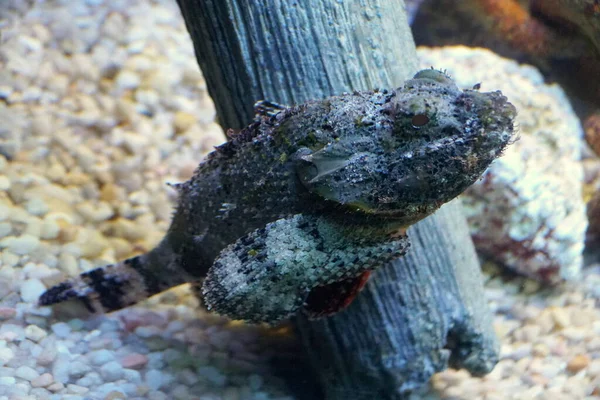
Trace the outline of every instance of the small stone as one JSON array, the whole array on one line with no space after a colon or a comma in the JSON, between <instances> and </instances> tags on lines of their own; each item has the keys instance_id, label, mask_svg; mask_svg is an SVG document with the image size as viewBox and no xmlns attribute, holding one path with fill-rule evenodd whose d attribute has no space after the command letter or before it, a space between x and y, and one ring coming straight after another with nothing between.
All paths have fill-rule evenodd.
<instances>
[{"instance_id":1,"label":"small stone","mask_svg":"<svg viewBox=\"0 0 600 400\"><path fill-rule=\"evenodd\" d=\"M8 222L4 222L0 223L0 238L2 238L8 236L12 231L12 225Z\"/></svg>"},{"instance_id":2,"label":"small stone","mask_svg":"<svg viewBox=\"0 0 600 400\"><path fill-rule=\"evenodd\" d=\"M59 322L52 325L51 328L55 335L60 338L67 338L71 332L71 330L70 326L66 323L62 322Z\"/></svg>"},{"instance_id":3,"label":"small stone","mask_svg":"<svg viewBox=\"0 0 600 400\"><path fill-rule=\"evenodd\" d=\"M256 374L251 374L248 379L248 383L250 387L253 391L257 391L262 387L263 383L263 378L260 376Z\"/></svg>"},{"instance_id":4,"label":"small stone","mask_svg":"<svg viewBox=\"0 0 600 400\"><path fill-rule=\"evenodd\" d=\"M98 366L103 365L109 362L114 361L115 358L114 355L111 351L105 349L101 349L101 350L94 351L88 354L88 358L92 364Z\"/></svg>"},{"instance_id":5,"label":"small stone","mask_svg":"<svg viewBox=\"0 0 600 400\"><path fill-rule=\"evenodd\" d=\"M6 376L2 376L4 377L0 377L0 386L6 385L7 386L11 386L15 384L16 383L16 379L14 377Z\"/></svg>"},{"instance_id":6,"label":"small stone","mask_svg":"<svg viewBox=\"0 0 600 400\"><path fill-rule=\"evenodd\" d=\"M28 325L25 329L25 337L35 342L38 342L47 336L47 332L44 330L35 325Z\"/></svg>"},{"instance_id":7,"label":"small stone","mask_svg":"<svg viewBox=\"0 0 600 400\"><path fill-rule=\"evenodd\" d=\"M70 364L70 376L73 377L78 378L83 376L87 373L91 371L91 367L88 364L78 360L74 361Z\"/></svg>"},{"instance_id":8,"label":"small stone","mask_svg":"<svg viewBox=\"0 0 600 400\"><path fill-rule=\"evenodd\" d=\"M68 384L67 387L66 387L69 393L81 395L86 393L90 390L88 388L81 386L73 384Z\"/></svg>"},{"instance_id":9,"label":"small stone","mask_svg":"<svg viewBox=\"0 0 600 400\"><path fill-rule=\"evenodd\" d=\"M44 220L41 225L41 229L40 236L41 239L49 240L57 238L60 232L60 227L55 221L49 220Z\"/></svg>"},{"instance_id":10,"label":"small stone","mask_svg":"<svg viewBox=\"0 0 600 400\"><path fill-rule=\"evenodd\" d=\"M0 306L0 320L7 320L13 318L16 314L16 309L12 308L13 307Z\"/></svg>"},{"instance_id":11,"label":"small stone","mask_svg":"<svg viewBox=\"0 0 600 400\"><path fill-rule=\"evenodd\" d=\"M39 377L39 373L34 369L30 367L26 366L19 366L15 371L15 376L19 378L24 379L28 381L31 381Z\"/></svg>"},{"instance_id":12,"label":"small stone","mask_svg":"<svg viewBox=\"0 0 600 400\"><path fill-rule=\"evenodd\" d=\"M40 242L38 238L29 234L25 234L18 237L10 236L0 240L0 248L6 248L13 253L19 255L26 255L32 252L39 246Z\"/></svg>"},{"instance_id":13,"label":"small stone","mask_svg":"<svg viewBox=\"0 0 600 400\"><path fill-rule=\"evenodd\" d=\"M124 394L118 391L110 391L104 398L104 400L119 400L123 399L123 400L127 399L127 396Z\"/></svg>"},{"instance_id":14,"label":"small stone","mask_svg":"<svg viewBox=\"0 0 600 400\"><path fill-rule=\"evenodd\" d=\"M31 381L32 388L33 387L46 387L50 385L54 382L53 376L49 373L45 373L40 375Z\"/></svg>"},{"instance_id":15,"label":"small stone","mask_svg":"<svg viewBox=\"0 0 600 400\"><path fill-rule=\"evenodd\" d=\"M6 191L11 188L11 183L8 177L4 175L0 175L0 191Z\"/></svg>"},{"instance_id":16,"label":"small stone","mask_svg":"<svg viewBox=\"0 0 600 400\"><path fill-rule=\"evenodd\" d=\"M551 315L554 322L556 328L560 330L560 329L564 329L570 326L570 317L567 309L555 307L551 309Z\"/></svg>"},{"instance_id":17,"label":"small stone","mask_svg":"<svg viewBox=\"0 0 600 400\"><path fill-rule=\"evenodd\" d=\"M46 214L48 212L49 208L47 204L40 198L33 198L29 200L25 203L25 208L30 214L38 216L42 216Z\"/></svg>"},{"instance_id":18,"label":"small stone","mask_svg":"<svg viewBox=\"0 0 600 400\"><path fill-rule=\"evenodd\" d=\"M21 297L25 302L32 303L36 302L39 297L42 293L46 291L46 287L43 284L39 279L29 279L23 282L21 286L20 291Z\"/></svg>"},{"instance_id":19,"label":"small stone","mask_svg":"<svg viewBox=\"0 0 600 400\"><path fill-rule=\"evenodd\" d=\"M143 367L148 363L148 359L145 355L137 353L132 353L127 355L121 359L121 364L124 368L133 369L139 369Z\"/></svg>"},{"instance_id":20,"label":"small stone","mask_svg":"<svg viewBox=\"0 0 600 400\"><path fill-rule=\"evenodd\" d=\"M117 87L122 90L133 89L139 86L140 82L140 76L135 73L131 71L123 70L117 74L115 81Z\"/></svg>"},{"instance_id":21,"label":"small stone","mask_svg":"<svg viewBox=\"0 0 600 400\"><path fill-rule=\"evenodd\" d=\"M198 368L198 374L202 376L210 382L217 386L224 386L227 380L226 376L221 373L218 369L212 366L205 366Z\"/></svg>"},{"instance_id":22,"label":"small stone","mask_svg":"<svg viewBox=\"0 0 600 400\"><path fill-rule=\"evenodd\" d=\"M103 365L100 369L100 373L105 381L115 381L122 378L123 374L123 368L120 363L116 361L112 361Z\"/></svg>"},{"instance_id":23,"label":"small stone","mask_svg":"<svg viewBox=\"0 0 600 400\"><path fill-rule=\"evenodd\" d=\"M582 354L580 354L570 359L567 365L567 370L572 373L576 373L586 368L590 363L590 357L586 355Z\"/></svg>"},{"instance_id":24,"label":"small stone","mask_svg":"<svg viewBox=\"0 0 600 400\"><path fill-rule=\"evenodd\" d=\"M146 372L145 379L146 384L153 390L157 390L159 389L166 383L164 373L158 370L153 369Z\"/></svg>"},{"instance_id":25,"label":"small stone","mask_svg":"<svg viewBox=\"0 0 600 400\"><path fill-rule=\"evenodd\" d=\"M59 353L56 357L52 366L52 373L56 381L62 382L66 382L69 380L70 368L70 361L66 354Z\"/></svg>"},{"instance_id":26,"label":"small stone","mask_svg":"<svg viewBox=\"0 0 600 400\"><path fill-rule=\"evenodd\" d=\"M6 365L9 361L13 359L14 355L14 353L11 349L7 347L2 347L4 348L0 348L0 366L2 366Z\"/></svg>"},{"instance_id":27,"label":"small stone","mask_svg":"<svg viewBox=\"0 0 600 400\"><path fill-rule=\"evenodd\" d=\"M173 123L176 133L183 133L196 123L196 118L194 115L181 111L179 111L175 114Z\"/></svg>"},{"instance_id":28,"label":"small stone","mask_svg":"<svg viewBox=\"0 0 600 400\"><path fill-rule=\"evenodd\" d=\"M55 382L47 387L48 390L53 392L57 392L63 389L64 388L64 384L60 382Z\"/></svg>"}]
</instances>

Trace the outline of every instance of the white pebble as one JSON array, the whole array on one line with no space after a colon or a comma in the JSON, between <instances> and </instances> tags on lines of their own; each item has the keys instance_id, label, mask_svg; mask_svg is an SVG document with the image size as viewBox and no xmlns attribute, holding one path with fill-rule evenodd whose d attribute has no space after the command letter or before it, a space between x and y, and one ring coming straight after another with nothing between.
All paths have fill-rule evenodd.
<instances>
[{"instance_id":1,"label":"white pebble","mask_svg":"<svg viewBox=\"0 0 600 400\"><path fill-rule=\"evenodd\" d=\"M8 222L1 222L0 225L0 238L2 238L8 236L12 231L12 225Z\"/></svg>"},{"instance_id":2,"label":"white pebble","mask_svg":"<svg viewBox=\"0 0 600 400\"><path fill-rule=\"evenodd\" d=\"M145 380L147 385L153 390L157 390L159 389L166 383L162 372L154 369L152 369L147 372L145 376Z\"/></svg>"},{"instance_id":3,"label":"white pebble","mask_svg":"<svg viewBox=\"0 0 600 400\"><path fill-rule=\"evenodd\" d=\"M11 386L15 384L16 383L16 379L13 377L6 376L4 377L0 377L0 386L4 385L9 386Z\"/></svg>"},{"instance_id":4,"label":"white pebble","mask_svg":"<svg viewBox=\"0 0 600 400\"><path fill-rule=\"evenodd\" d=\"M6 175L0 175L0 191L4 191L8 190L11 186L11 183L9 179Z\"/></svg>"},{"instance_id":5,"label":"white pebble","mask_svg":"<svg viewBox=\"0 0 600 400\"><path fill-rule=\"evenodd\" d=\"M28 325L25 329L25 337L35 342L38 342L47 336L47 332L44 330L35 325Z\"/></svg>"},{"instance_id":6,"label":"white pebble","mask_svg":"<svg viewBox=\"0 0 600 400\"><path fill-rule=\"evenodd\" d=\"M8 248L8 250L18 255L26 255L30 253L34 250L39 246L40 242L38 238L31 235L26 234L16 237L10 236L0 240L0 247Z\"/></svg>"},{"instance_id":7,"label":"white pebble","mask_svg":"<svg viewBox=\"0 0 600 400\"><path fill-rule=\"evenodd\" d=\"M55 335L60 338L67 338L71 332L71 328L67 323L61 322L59 322L52 325L51 328Z\"/></svg>"},{"instance_id":8,"label":"white pebble","mask_svg":"<svg viewBox=\"0 0 600 400\"><path fill-rule=\"evenodd\" d=\"M7 347L2 347L4 348L0 348L0 366L3 366L13 359L14 355L14 353L11 349Z\"/></svg>"},{"instance_id":9,"label":"white pebble","mask_svg":"<svg viewBox=\"0 0 600 400\"><path fill-rule=\"evenodd\" d=\"M39 297L46 289L42 282L38 279L28 279L21 285L20 290L21 298L26 302L31 303L36 302Z\"/></svg>"},{"instance_id":10,"label":"white pebble","mask_svg":"<svg viewBox=\"0 0 600 400\"><path fill-rule=\"evenodd\" d=\"M100 370L101 375L105 381L115 381L121 379L123 376L123 369L120 363L116 361L112 361L103 365Z\"/></svg>"},{"instance_id":11,"label":"white pebble","mask_svg":"<svg viewBox=\"0 0 600 400\"><path fill-rule=\"evenodd\" d=\"M41 238L46 240L55 239L58 237L60 230L60 226L54 221L48 220L44 220L41 225L40 239Z\"/></svg>"},{"instance_id":12,"label":"white pebble","mask_svg":"<svg viewBox=\"0 0 600 400\"><path fill-rule=\"evenodd\" d=\"M93 365L99 366L115 360L114 354L110 351L105 349L100 349L102 350L97 350L89 353L88 358Z\"/></svg>"},{"instance_id":13,"label":"white pebble","mask_svg":"<svg viewBox=\"0 0 600 400\"><path fill-rule=\"evenodd\" d=\"M115 82L117 87L122 90L133 89L139 86L140 82L140 77L135 73L131 71L123 70L117 76Z\"/></svg>"},{"instance_id":14,"label":"white pebble","mask_svg":"<svg viewBox=\"0 0 600 400\"><path fill-rule=\"evenodd\" d=\"M70 368L70 361L69 357L65 354L58 354L58 355L54 362L52 366L52 373L56 381L61 382L66 382L69 380Z\"/></svg>"},{"instance_id":15,"label":"white pebble","mask_svg":"<svg viewBox=\"0 0 600 400\"><path fill-rule=\"evenodd\" d=\"M78 360L71 362L70 369L70 374L71 376L80 377L84 376L86 373L90 372L91 368L88 364Z\"/></svg>"},{"instance_id":16,"label":"white pebble","mask_svg":"<svg viewBox=\"0 0 600 400\"><path fill-rule=\"evenodd\" d=\"M40 198L33 198L29 200L25 203L25 208L30 214L38 216L42 216L47 213L49 209L47 204Z\"/></svg>"},{"instance_id":17,"label":"white pebble","mask_svg":"<svg viewBox=\"0 0 600 400\"><path fill-rule=\"evenodd\" d=\"M28 381L31 381L39 376L39 373L34 369L30 367L26 366L19 366L15 371L15 376L19 378L24 379Z\"/></svg>"},{"instance_id":18,"label":"white pebble","mask_svg":"<svg viewBox=\"0 0 600 400\"><path fill-rule=\"evenodd\" d=\"M88 388L81 386L73 384L68 384L66 388L69 393L81 395L86 393L90 390Z\"/></svg>"}]
</instances>

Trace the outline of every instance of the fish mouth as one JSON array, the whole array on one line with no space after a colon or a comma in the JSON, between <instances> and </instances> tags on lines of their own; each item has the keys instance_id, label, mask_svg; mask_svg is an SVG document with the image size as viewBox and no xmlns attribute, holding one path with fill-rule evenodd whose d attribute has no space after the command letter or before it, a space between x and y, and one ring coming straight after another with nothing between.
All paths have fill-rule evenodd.
<instances>
[{"instance_id":1,"label":"fish mouth","mask_svg":"<svg viewBox=\"0 0 600 400\"><path fill-rule=\"evenodd\" d=\"M470 129L471 133L477 136L481 146L502 151L506 145L510 144L514 138L514 122L517 115L517 108L499 91L484 93L470 92L475 106L475 114L479 116L477 124L479 129Z\"/></svg>"}]
</instances>

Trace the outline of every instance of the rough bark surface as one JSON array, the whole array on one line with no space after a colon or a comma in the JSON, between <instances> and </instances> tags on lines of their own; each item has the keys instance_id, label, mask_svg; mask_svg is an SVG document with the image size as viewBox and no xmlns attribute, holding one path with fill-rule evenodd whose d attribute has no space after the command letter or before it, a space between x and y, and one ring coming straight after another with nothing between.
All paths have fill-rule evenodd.
<instances>
[{"instance_id":1,"label":"rough bark surface","mask_svg":"<svg viewBox=\"0 0 600 400\"><path fill-rule=\"evenodd\" d=\"M310 322L301 316L295 319L297 330L323 386L327 400L380 399L402 399L409 392L424 385L433 373L444 369L448 365L466 368L474 374L483 374L491 370L497 359L497 343L484 297L478 263L459 204L453 202L409 230L413 245L407 256L376 272L363 292L347 310L331 318ZM194 43L197 58L216 106L218 118L224 128L242 128L253 119L252 104L261 98L289 105L348 91L397 87L417 70L417 58L402 1L372 0L325 1L321 0L177 0Z\"/></svg>"}]
</instances>

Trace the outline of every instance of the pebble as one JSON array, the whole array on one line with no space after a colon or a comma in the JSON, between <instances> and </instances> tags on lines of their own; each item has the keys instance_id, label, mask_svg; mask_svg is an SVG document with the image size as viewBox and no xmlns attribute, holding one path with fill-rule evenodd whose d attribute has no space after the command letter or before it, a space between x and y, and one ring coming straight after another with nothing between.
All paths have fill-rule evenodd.
<instances>
[{"instance_id":1,"label":"pebble","mask_svg":"<svg viewBox=\"0 0 600 400\"><path fill-rule=\"evenodd\" d=\"M0 320L7 320L12 318L15 317L16 313L16 309L15 309L11 307L0 306Z\"/></svg>"},{"instance_id":2,"label":"pebble","mask_svg":"<svg viewBox=\"0 0 600 400\"><path fill-rule=\"evenodd\" d=\"M122 378L123 374L123 368L119 362L115 361L111 361L103 365L100 369L100 373L105 381L115 381Z\"/></svg>"},{"instance_id":3,"label":"pebble","mask_svg":"<svg viewBox=\"0 0 600 400\"><path fill-rule=\"evenodd\" d=\"M115 357L112 351L104 349L100 349L102 350L97 350L89 353L88 358L92 364L98 366L103 365L109 362L114 361Z\"/></svg>"},{"instance_id":4,"label":"pebble","mask_svg":"<svg viewBox=\"0 0 600 400\"><path fill-rule=\"evenodd\" d=\"M24 379L28 381L32 381L40 376L38 372L34 369L30 367L26 366L19 366L15 371L15 376L19 378Z\"/></svg>"},{"instance_id":5,"label":"pebble","mask_svg":"<svg viewBox=\"0 0 600 400\"><path fill-rule=\"evenodd\" d=\"M67 391L72 394L82 395L87 393L89 390L89 388L73 384L68 384L66 387Z\"/></svg>"},{"instance_id":6,"label":"pebble","mask_svg":"<svg viewBox=\"0 0 600 400\"><path fill-rule=\"evenodd\" d=\"M65 354L58 354L54 361L52 365L52 373L56 381L63 383L69 381L70 369L70 362L69 357Z\"/></svg>"},{"instance_id":7,"label":"pebble","mask_svg":"<svg viewBox=\"0 0 600 400\"><path fill-rule=\"evenodd\" d=\"M4 376L0 377L0 386L3 385L10 386L15 385L16 381L17 380L13 377L7 376Z\"/></svg>"},{"instance_id":8,"label":"pebble","mask_svg":"<svg viewBox=\"0 0 600 400\"><path fill-rule=\"evenodd\" d=\"M148 359L145 355L137 353L130 353L121 359L121 363L122 367L130 369L139 369L144 367L148 363Z\"/></svg>"},{"instance_id":9,"label":"pebble","mask_svg":"<svg viewBox=\"0 0 600 400\"><path fill-rule=\"evenodd\" d=\"M11 188L11 183L8 177L4 175L0 175L0 191L6 191Z\"/></svg>"},{"instance_id":10,"label":"pebble","mask_svg":"<svg viewBox=\"0 0 600 400\"><path fill-rule=\"evenodd\" d=\"M1 224L0 222L0 238L2 238L8 236L12 231L12 226L10 223L6 222L2 222Z\"/></svg>"},{"instance_id":11,"label":"pebble","mask_svg":"<svg viewBox=\"0 0 600 400\"><path fill-rule=\"evenodd\" d=\"M91 367L86 363L79 360L74 360L70 365L70 369L69 373L71 377L78 378L83 376L89 372L91 371Z\"/></svg>"},{"instance_id":12,"label":"pebble","mask_svg":"<svg viewBox=\"0 0 600 400\"><path fill-rule=\"evenodd\" d=\"M135 72L131 71L123 70L117 74L115 81L116 87L122 90L133 89L140 85L140 77Z\"/></svg>"},{"instance_id":13,"label":"pebble","mask_svg":"<svg viewBox=\"0 0 600 400\"><path fill-rule=\"evenodd\" d=\"M18 237L12 236L5 237L4 239L0 240L0 247L6 248L13 253L19 255L25 255L30 253L34 251L40 244L39 238L28 234L25 234Z\"/></svg>"},{"instance_id":14,"label":"pebble","mask_svg":"<svg viewBox=\"0 0 600 400\"><path fill-rule=\"evenodd\" d=\"M47 336L47 332L44 330L35 325L28 325L25 329L25 336L29 339L35 342L38 342Z\"/></svg>"},{"instance_id":15,"label":"pebble","mask_svg":"<svg viewBox=\"0 0 600 400\"><path fill-rule=\"evenodd\" d=\"M567 370L572 373L576 373L586 368L587 368L590 363L590 357L587 355L583 354L579 354L572 358L567 364Z\"/></svg>"},{"instance_id":16,"label":"pebble","mask_svg":"<svg viewBox=\"0 0 600 400\"><path fill-rule=\"evenodd\" d=\"M31 383L32 387L46 387L50 385L54 382L54 380L53 376L49 373L43 373L37 377L32 380L31 379Z\"/></svg>"},{"instance_id":17,"label":"pebble","mask_svg":"<svg viewBox=\"0 0 600 400\"><path fill-rule=\"evenodd\" d=\"M0 347L0 366L3 366L13 359L14 355L14 353L11 348L5 347Z\"/></svg>"},{"instance_id":18,"label":"pebble","mask_svg":"<svg viewBox=\"0 0 600 400\"><path fill-rule=\"evenodd\" d=\"M157 390L161 388L166 382L165 381L165 376L162 371L156 370L149 370L148 372L147 370L145 377L145 381L149 388L153 390Z\"/></svg>"},{"instance_id":19,"label":"pebble","mask_svg":"<svg viewBox=\"0 0 600 400\"><path fill-rule=\"evenodd\" d=\"M55 335L60 338L68 338L71 332L71 328L67 323L63 322L57 322L51 326L51 328Z\"/></svg>"},{"instance_id":20,"label":"pebble","mask_svg":"<svg viewBox=\"0 0 600 400\"><path fill-rule=\"evenodd\" d=\"M214 385L217 386L224 386L227 380L226 376L221 373L218 369L212 366L203 366L199 367L197 371L199 375L203 377Z\"/></svg>"},{"instance_id":21,"label":"pebble","mask_svg":"<svg viewBox=\"0 0 600 400\"><path fill-rule=\"evenodd\" d=\"M22 283L20 290L21 298L26 302L31 303L35 303L41 294L45 292L46 288L42 282L38 279L28 279Z\"/></svg>"}]
</instances>

